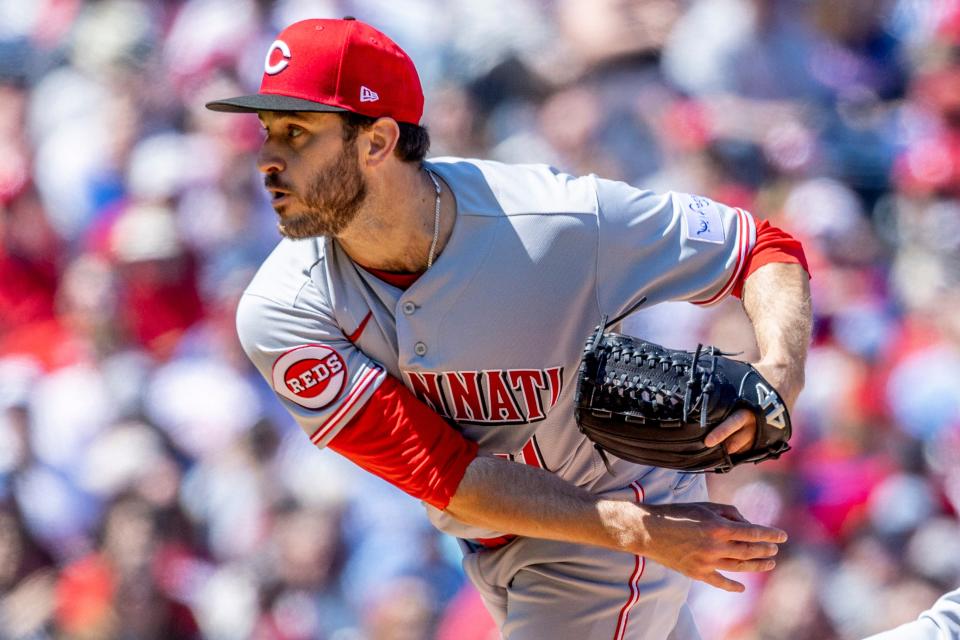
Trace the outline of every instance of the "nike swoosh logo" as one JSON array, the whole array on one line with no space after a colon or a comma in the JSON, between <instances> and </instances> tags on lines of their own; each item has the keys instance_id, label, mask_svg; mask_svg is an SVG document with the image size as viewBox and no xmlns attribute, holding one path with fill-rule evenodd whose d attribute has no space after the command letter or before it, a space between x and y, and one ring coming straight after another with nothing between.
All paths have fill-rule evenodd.
<instances>
[{"instance_id":1,"label":"nike swoosh logo","mask_svg":"<svg viewBox=\"0 0 960 640\"><path fill-rule=\"evenodd\" d=\"M367 324L372 316L372 311L369 311L368 313L359 325L354 332L347 336L347 339L352 343L356 343L356 341L360 336L363 332Z\"/></svg>"}]
</instances>

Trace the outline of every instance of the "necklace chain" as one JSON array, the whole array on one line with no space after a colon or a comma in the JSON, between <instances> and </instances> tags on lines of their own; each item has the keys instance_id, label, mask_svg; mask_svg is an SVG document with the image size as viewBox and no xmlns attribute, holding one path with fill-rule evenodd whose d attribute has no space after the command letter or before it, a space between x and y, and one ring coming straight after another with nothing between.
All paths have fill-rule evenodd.
<instances>
[{"instance_id":1,"label":"necklace chain","mask_svg":"<svg viewBox=\"0 0 960 640\"><path fill-rule=\"evenodd\" d=\"M425 169L428 175L431 179L434 185L436 194L435 205L435 209L433 237L428 256L427 265L428 270L432 266L439 237L440 227L440 221L441 187L434 173L428 169Z\"/></svg>"}]
</instances>

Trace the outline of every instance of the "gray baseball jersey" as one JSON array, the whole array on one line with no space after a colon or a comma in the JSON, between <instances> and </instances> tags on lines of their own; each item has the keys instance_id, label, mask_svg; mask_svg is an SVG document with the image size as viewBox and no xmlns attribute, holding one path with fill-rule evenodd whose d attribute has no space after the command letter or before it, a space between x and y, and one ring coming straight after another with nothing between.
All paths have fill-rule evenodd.
<instances>
[{"instance_id":1,"label":"gray baseball jersey","mask_svg":"<svg viewBox=\"0 0 960 640\"><path fill-rule=\"evenodd\" d=\"M585 339L605 313L615 317L646 295L646 307L669 299L711 305L732 291L757 237L752 215L697 196L677 193L657 194L593 176L573 177L539 165L511 165L441 157L426 164L445 181L455 195L457 215L451 237L435 264L404 292L354 264L331 238L281 242L262 266L242 298L238 312L238 331L247 354L315 445L323 447L358 413L388 374L396 377L434 410L461 425L466 436L479 443L480 451L544 468L594 493L631 492L635 482L664 489L647 493L647 500L673 501L672 489L684 484L702 485L703 479L611 459L613 475L575 425L572 407L574 382ZM441 530L464 539L489 538L504 534L465 525L428 506L429 519ZM612 562L634 569L618 553ZM580 548L584 554L601 554L598 550ZM515 628L510 637L527 637ZM635 576L628 570L624 584Z\"/></svg>"}]
</instances>

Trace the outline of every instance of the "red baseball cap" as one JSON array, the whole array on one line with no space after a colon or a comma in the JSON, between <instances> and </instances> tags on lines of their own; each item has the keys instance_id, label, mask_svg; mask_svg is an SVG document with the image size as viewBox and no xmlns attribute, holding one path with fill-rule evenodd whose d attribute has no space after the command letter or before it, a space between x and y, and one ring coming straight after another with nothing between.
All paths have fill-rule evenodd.
<instances>
[{"instance_id":1,"label":"red baseball cap","mask_svg":"<svg viewBox=\"0 0 960 640\"><path fill-rule=\"evenodd\" d=\"M347 111L374 117L390 117L400 122L419 124L422 115L424 98L418 74L410 57L386 35L361 21L349 17L342 19L311 19L294 23L282 31L267 52L259 94L214 101L205 105L210 110L228 112L287 111Z\"/></svg>"}]
</instances>

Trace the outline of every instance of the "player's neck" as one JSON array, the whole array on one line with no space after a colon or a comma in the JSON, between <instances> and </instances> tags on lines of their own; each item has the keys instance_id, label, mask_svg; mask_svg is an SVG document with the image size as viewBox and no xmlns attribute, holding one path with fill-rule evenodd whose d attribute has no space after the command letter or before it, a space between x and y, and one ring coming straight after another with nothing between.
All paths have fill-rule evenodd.
<instances>
[{"instance_id":1,"label":"player's neck","mask_svg":"<svg viewBox=\"0 0 960 640\"><path fill-rule=\"evenodd\" d=\"M369 268L397 272L420 272L426 269L429 250L434 237L436 196L434 184L423 167L409 163L398 163L380 178L368 181L369 194L367 201L355 220L337 239L346 252L355 262ZM433 259L440 255L452 231L456 212L455 200L448 186L441 181L439 238Z\"/></svg>"}]
</instances>

